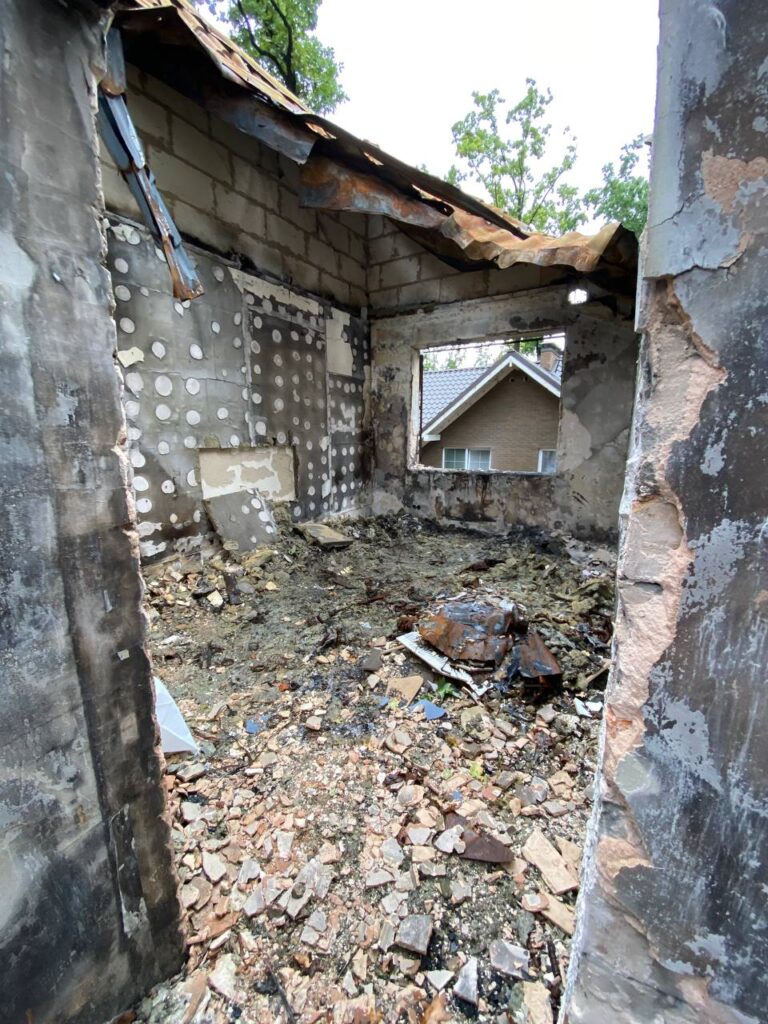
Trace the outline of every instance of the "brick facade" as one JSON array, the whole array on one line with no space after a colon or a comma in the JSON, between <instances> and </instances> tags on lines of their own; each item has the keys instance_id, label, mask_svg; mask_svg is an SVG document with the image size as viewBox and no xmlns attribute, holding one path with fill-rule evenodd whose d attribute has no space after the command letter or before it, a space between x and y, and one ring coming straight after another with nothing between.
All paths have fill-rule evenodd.
<instances>
[{"instance_id":1,"label":"brick facade","mask_svg":"<svg viewBox=\"0 0 768 1024\"><path fill-rule=\"evenodd\" d=\"M491 448L491 469L535 473L538 469L538 453L541 448L555 449L557 445L559 413L559 403L556 397L522 373L514 370L496 385L442 432L440 440L426 444L422 449L421 465L441 468L443 448Z\"/></svg>"}]
</instances>

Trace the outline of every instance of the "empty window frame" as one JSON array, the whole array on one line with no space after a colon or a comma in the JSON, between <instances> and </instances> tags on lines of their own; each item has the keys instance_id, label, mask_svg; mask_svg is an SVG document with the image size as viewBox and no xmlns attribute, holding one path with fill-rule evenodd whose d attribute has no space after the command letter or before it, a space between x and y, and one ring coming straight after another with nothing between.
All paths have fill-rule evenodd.
<instances>
[{"instance_id":1,"label":"empty window frame","mask_svg":"<svg viewBox=\"0 0 768 1024\"><path fill-rule=\"evenodd\" d=\"M556 450L560 416L560 377L564 335L556 332L542 336L505 338L490 342L464 342L422 349L414 366L413 408L420 409L420 425L411 420L411 431L418 432L414 455L409 454L409 465L457 472L470 470L550 475L555 471L552 457L538 455L541 450ZM471 451L489 452L472 460Z\"/></svg>"},{"instance_id":2,"label":"empty window frame","mask_svg":"<svg viewBox=\"0 0 768 1024\"><path fill-rule=\"evenodd\" d=\"M486 471L491 469L491 449L444 448L442 455L442 468L448 470L465 470Z\"/></svg>"},{"instance_id":3,"label":"empty window frame","mask_svg":"<svg viewBox=\"0 0 768 1024\"><path fill-rule=\"evenodd\" d=\"M538 455L538 472L544 474L554 474L556 470L556 449L540 449Z\"/></svg>"}]
</instances>

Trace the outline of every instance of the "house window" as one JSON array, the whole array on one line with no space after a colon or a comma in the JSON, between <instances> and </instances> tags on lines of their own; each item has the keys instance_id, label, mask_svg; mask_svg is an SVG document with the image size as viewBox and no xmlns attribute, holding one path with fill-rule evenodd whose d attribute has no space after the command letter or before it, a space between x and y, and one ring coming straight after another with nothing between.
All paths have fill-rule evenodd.
<instances>
[{"instance_id":1,"label":"house window","mask_svg":"<svg viewBox=\"0 0 768 1024\"><path fill-rule=\"evenodd\" d=\"M538 472L544 474L554 474L556 470L556 450L552 449L539 449L538 458Z\"/></svg>"},{"instance_id":2,"label":"house window","mask_svg":"<svg viewBox=\"0 0 768 1024\"><path fill-rule=\"evenodd\" d=\"M443 469L452 470L476 470L481 471L490 470L491 449L443 448Z\"/></svg>"}]
</instances>

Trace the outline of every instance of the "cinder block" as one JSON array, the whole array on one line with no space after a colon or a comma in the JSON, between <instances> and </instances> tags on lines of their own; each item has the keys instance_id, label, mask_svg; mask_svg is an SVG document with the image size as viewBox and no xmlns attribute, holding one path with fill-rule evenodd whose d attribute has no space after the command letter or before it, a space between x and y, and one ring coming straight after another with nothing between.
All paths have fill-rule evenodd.
<instances>
[{"instance_id":1,"label":"cinder block","mask_svg":"<svg viewBox=\"0 0 768 1024\"><path fill-rule=\"evenodd\" d=\"M350 254L352 258L365 267L368 262L367 244L363 237L356 235L350 235Z\"/></svg>"},{"instance_id":2,"label":"cinder block","mask_svg":"<svg viewBox=\"0 0 768 1024\"><path fill-rule=\"evenodd\" d=\"M306 258L307 252L307 237L302 231L283 219L269 212L266 223L266 239L272 244L285 248L292 254Z\"/></svg>"},{"instance_id":3,"label":"cinder block","mask_svg":"<svg viewBox=\"0 0 768 1024\"><path fill-rule=\"evenodd\" d=\"M133 219L141 219L141 215L137 204L124 180L114 165L101 162L101 180L105 209L122 214Z\"/></svg>"},{"instance_id":4,"label":"cinder block","mask_svg":"<svg viewBox=\"0 0 768 1024\"><path fill-rule=\"evenodd\" d=\"M237 234L235 230L207 212L202 211L180 200L172 200L169 204L175 221L180 231L213 247L225 252L237 245Z\"/></svg>"},{"instance_id":5,"label":"cinder block","mask_svg":"<svg viewBox=\"0 0 768 1024\"><path fill-rule=\"evenodd\" d=\"M411 284L419 278L420 263L418 258L407 257L386 263L381 266L381 284L383 288L396 287Z\"/></svg>"},{"instance_id":6,"label":"cinder block","mask_svg":"<svg viewBox=\"0 0 768 1024\"><path fill-rule=\"evenodd\" d=\"M369 241L369 257L371 262L377 264L384 263L395 258L397 254L395 248L395 235L387 234L389 235L381 235Z\"/></svg>"},{"instance_id":7,"label":"cinder block","mask_svg":"<svg viewBox=\"0 0 768 1024\"><path fill-rule=\"evenodd\" d=\"M308 258L311 263L319 268L331 273L338 274L340 255L329 245L320 238L316 236L310 236L308 240Z\"/></svg>"},{"instance_id":8,"label":"cinder block","mask_svg":"<svg viewBox=\"0 0 768 1024\"><path fill-rule=\"evenodd\" d=\"M398 308L399 302L399 288L384 288L369 292L369 300L371 308L374 312L378 311L389 310Z\"/></svg>"},{"instance_id":9,"label":"cinder block","mask_svg":"<svg viewBox=\"0 0 768 1024\"><path fill-rule=\"evenodd\" d=\"M321 293L344 304L349 304L351 300L349 285L345 282L334 276L325 272L321 272L320 279L320 287Z\"/></svg>"},{"instance_id":10,"label":"cinder block","mask_svg":"<svg viewBox=\"0 0 768 1024\"><path fill-rule=\"evenodd\" d=\"M440 298L440 283L437 279L432 281L419 281L408 285L402 286L399 290L399 294L398 298L399 304L405 307L411 307L423 303L425 304L438 302Z\"/></svg>"},{"instance_id":11,"label":"cinder block","mask_svg":"<svg viewBox=\"0 0 768 1024\"><path fill-rule=\"evenodd\" d=\"M362 265L345 255L339 256L339 276L351 285L360 288L366 288L366 270Z\"/></svg>"},{"instance_id":12,"label":"cinder block","mask_svg":"<svg viewBox=\"0 0 768 1024\"><path fill-rule=\"evenodd\" d=\"M301 208L297 194L280 184L278 191L279 195L279 211L281 216L308 233L315 234L317 230L317 215L314 209Z\"/></svg>"},{"instance_id":13,"label":"cinder block","mask_svg":"<svg viewBox=\"0 0 768 1024\"><path fill-rule=\"evenodd\" d=\"M269 273L279 278L284 278L284 257L282 253L263 239L259 239L241 232L238 242L238 248L252 260L257 270Z\"/></svg>"},{"instance_id":14,"label":"cinder block","mask_svg":"<svg viewBox=\"0 0 768 1024\"><path fill-rule=\"evenodd\" d=\"M145 73L143 80L145 94L156 102L167 107L175 114L183 118L195 127L207 134L209 133L209 118L207 112L197 104L152 76Z\"/></svg>"},{"instance_id":15,"label":"cinder block","mask_svg":"<svg viewBox=\"0 0 768 1024\"><path fill-rule=\"evenodd\" d=\"M332 214L318 215L318 232L321 238L324 238L333 249L340 253L349 254L350 248L348 231Z\"/></svg>"},{"instance_id":16,"label":"cinder block","mask_svg":"<svg viewBox=\"0 0 768 1024\"><path fill-rule=\"evenodd\" d=\"M276 180L263 172L261 168L234 155L232 157L234 168L234 182L236 190L250 197L269 210L278 213L278 184Z\"/></svg>"},{"instance_id":17,"label":"cinder block","mask_svg":"<svg viewBox=\"0 0 768 1024\"><path fill-rule=\"evenodd\" d=\"M213 181L210 176L151 144L148 155L149 164L156 177L158 185L164 196L174 197L201 210L213 212Z\"/></svg>"},{"instance_id":18,"label":"cinder block","mask_svg":"<svg viewBox=\"0 0 768 1024\"><path fill-rule=\"evenodd\" d=\"M258 140L215 116L211 115L210 119L211 133L212 137L219 143L248 163L260 166L262 145Z\"/></svg>"},{"instance_id":19,"label":"cinder block","mask_svg":"<svg viewBox=\"0 0 768 1024\"><path fill-rule=\"evenodd\" d=\"M440 302L449 302L482 297L487 294L487 275L485 271L476 271L453 276L440 281Z\"/></svg>"},{"instance_id":20,"label":"cinder block","mask_svg":"<svg viewBox=\"0 0 768 1024\"><path fill-rule=\"evenodd\" d=\"M370 240L380 237L384 233L385 227L385 218L379 215L371 215L365 219L367 227L367 238Z\"/></svg>"},{"instance_id":21,"label":"cinder block","mask_svg":"<svg viewBox=\"0 0 768 1024\"><path fill-rule=\"evenodd\" d=\"M217 182L214 186L216 215L223 221L234 226L239 230L263 239L266 233L266 214L262 207L246 196L234 191Z\"/></svg>"},{"instance_id":22,"label":"cinder block","mask_svg":"<svg viewBox=\"0 0 768 1024\"><path fill-rule=\"evenodd\" d=\"M142 94L129 92L127 100L128 109L142 141L146 136L161 141L168 149L171 138L169 123L170 116L168 110Z\"/></svg>"},{"instance_id":23,"label":"cinder block","mask_svg":"<svg viewBox=\"0 0 768 1024\"><path fill-rule=\"evenodd\" d=\"M321 284L321 271L317 268L308 264L305 260L286 255L283 259L284 272L295 284L316 294L320 292Z\"/></svg>"},{"instance_id":24,"label":"cinder block","mask_svg":"<svg viewBox=\"0 0 768 1024\"><path fill-rule=\"evenodd\" d=\"M210 136L200 131L179 117L172 116L172 152L179 158L202 170L216 179L228 183L232 183L233 177L230 151L212 140Z\"/></svg>"}]
</instances>

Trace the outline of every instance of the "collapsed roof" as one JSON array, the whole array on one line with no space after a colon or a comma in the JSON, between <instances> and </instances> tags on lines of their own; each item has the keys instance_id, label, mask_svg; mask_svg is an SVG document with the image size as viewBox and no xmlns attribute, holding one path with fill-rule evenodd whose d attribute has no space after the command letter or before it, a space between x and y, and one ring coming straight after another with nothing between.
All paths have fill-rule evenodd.
<instances>
[{"instance_id":1,"label":"collapsed roof","mask_svg":"<svg viewBox=\"0 0 768 1024\"><path fill-rule=\"evenodd\" d=\"M558 238L534 231L508 215L440 179L408 165L308 109L303 102L183 0L121 0L115 16L128 60L194 100L207 110L301 165L301 202L306 208L386 215L425 248L457 269L504 268L521 263L572 269L610 290L633 295L637 268L637 239L618 223L610 223L592 236L573 231Z\"/></svg>"}]
</instances>

